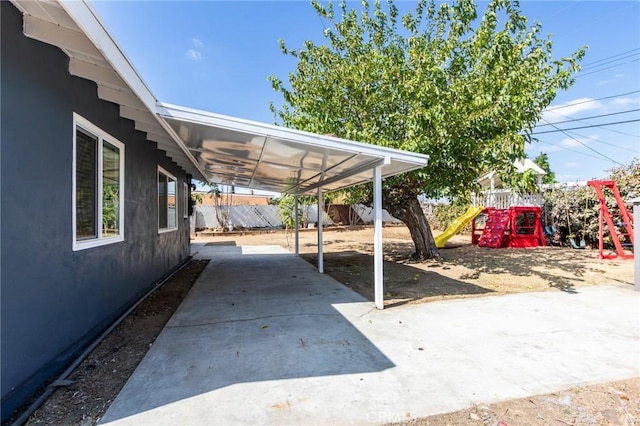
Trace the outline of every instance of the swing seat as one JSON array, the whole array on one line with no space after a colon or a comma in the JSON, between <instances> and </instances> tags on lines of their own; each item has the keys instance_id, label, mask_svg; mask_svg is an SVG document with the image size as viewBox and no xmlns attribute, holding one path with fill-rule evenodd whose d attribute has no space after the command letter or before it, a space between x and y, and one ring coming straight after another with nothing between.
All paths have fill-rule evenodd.
<instances>
[{"instance_id":1,"label":"swing seat","mask_svg":"<svg viewBox=\"0 0 640 426\"><path fill-rule=\"evenodd\" d=\"M550 225L544 224L544 225L543 229L545 234L549 236L554 236L558 231L555 225Z\"/></svg>"},{"instance_id":2,"label":"swing seat","mask_svg":"<svg viewBox=\"0 0 640 426\"><path fill-rule=\"evenodd\" d=\"M547 236L553 236L555 233L550 227L549 225L544 225L544 231Z\"/></svg>"},{"instance_id":3,"label":"swing seat","mask_svg":"<svg viewBox=\"0 0 640 426\"><path fill-rule=\"evenodd\" d=\"M586 247L586 243L584 239L581 239L579 245L576 242L574 238L570 238L569 240L571 245L573 249L585 249Z\"/></svg>"}]
</instances>

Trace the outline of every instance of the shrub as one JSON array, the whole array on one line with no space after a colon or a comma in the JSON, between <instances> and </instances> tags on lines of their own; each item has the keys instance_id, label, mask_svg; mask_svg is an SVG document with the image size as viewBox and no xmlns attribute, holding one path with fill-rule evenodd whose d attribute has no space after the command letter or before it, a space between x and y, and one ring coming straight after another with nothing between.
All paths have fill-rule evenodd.
<instances>
[{"instance_id":1,"label":"shrub","mask_svg":"<svg viewBox=\"0 0 640 426\"><path fill-rule=\"evenodd\" d=\"M433 214L428 217L429 222L432 229L444 230L457 218L465 213L469 206L456 203L448 204L440 203L433 206ZM470 232L471 228L470 224L463 228L462 232Z\"/></svg>"},{"instance_id":2,"label":"shrub","mask_svg":"<svg viewBox=\"0 0 640 426\"><path fill-rule=\"evenodd\" d=\"M574 188L559 188L546 191L544 195L543 220L546 224L556 224L556 226L567 228L564 234L573 235L578 238L582 236L591 247L597 247L599 235L599 216L600 204L595 191L591 186ZM615 181L622 199L626 202L627 209L632 213L632 205L628 201L640 195L640 162L637 158L628 165L621 166L610 170L611 174L606 179ZM614 217L614 223L620 223L620 219L615 217L619 213L615 199L611 192L607 188L603 192L610 212ZM605 237L605 245L611 244L611 240Z\"/></svg>"}]
</instances>

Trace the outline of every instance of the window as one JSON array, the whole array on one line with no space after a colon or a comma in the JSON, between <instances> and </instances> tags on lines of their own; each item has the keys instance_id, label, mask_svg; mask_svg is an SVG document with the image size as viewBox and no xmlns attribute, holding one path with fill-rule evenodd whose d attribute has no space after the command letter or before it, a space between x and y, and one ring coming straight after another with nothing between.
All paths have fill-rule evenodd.
<instances>
[{"instance_id":1,"label":"window","mask_svg":"<svg viewBox=\"0 0 640 426\"><path fill-rule=\"evenodd\" d=\"M177 229L177 192L176 178L160 167L158 167L158 226L159 232L165 232L172 231Z\"/></svg>"},{"instance_id":2,"label":"window","mask_svg":"<svg viewBox=\"0 0 640 426\"><path fill-rule=\"evenodd\" d=\"M189 188L187 183L183 181L183 194L182 198L183 202L183 217L184 219L188 219L189 215Z\"/></svg>"},{"instance_id":3,"label":"window","mask_svg":"<svg viewBox=\"0 0 640 426\"><path fill-rule=\"evenodd\" d=\"M73 208L73 250L79 250L117 242L124 240L123 218L124 206L124 145L79 115L74 113L73 168Z\"/></svg>"}]
</instances>

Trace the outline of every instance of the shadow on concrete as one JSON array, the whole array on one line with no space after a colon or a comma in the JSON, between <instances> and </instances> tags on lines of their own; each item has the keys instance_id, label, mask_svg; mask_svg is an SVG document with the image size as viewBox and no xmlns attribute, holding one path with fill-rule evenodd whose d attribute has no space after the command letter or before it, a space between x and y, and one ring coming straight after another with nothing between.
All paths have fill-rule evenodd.
<instances>
[{"instance_id":1,"label":"shadow on concrete","mask_svg":"<svg viewBox=\"0 0 640 426\"><path fill-rule=\"evenodd\" d=\"M373 372L378 372L395 366L389 359L333 307L337 304L362 303L367 301L326 275L320 274L306 262L289 254L248 254L240 247L206 247L199 254L200 258L211 254L211 261L110 408L102 419L104 423L115 421L194 397L202 396L213 397L216 390L242 383Z\"/></svg>"},{"instance_id":2,"label":"shadow on concrete","mask_svg":"<svg viewBox=\"0 0 640 426\"><path fill-rule=\"evenodd\" d=\"M219 241L206 243L206 246L236 246L236 244L235 240L228 240L226 241Z\"/></svg>"},{"instance_id":3,"label":"shadow on concrete","mask_svg":"<svg viewBox=\"0 0 640 426\"><path fill-rule=\"evenodd\" d=\"M384 274L384 298L394 302L385 304L386 308L401 305L425 298L434 297L487 294L494 291L483 287L444 276L434 271L427 271L414 267L410 264L397 262L390 260L385 260L383 268ZM374 297L373 276L373 256L369 254L355 251L348 251L337 253L325 253L324 258L324 264L325 272L372 302ZM302 257L313 265L317 267L317 255L303 255Z\"/></svg>"}]
</instances>

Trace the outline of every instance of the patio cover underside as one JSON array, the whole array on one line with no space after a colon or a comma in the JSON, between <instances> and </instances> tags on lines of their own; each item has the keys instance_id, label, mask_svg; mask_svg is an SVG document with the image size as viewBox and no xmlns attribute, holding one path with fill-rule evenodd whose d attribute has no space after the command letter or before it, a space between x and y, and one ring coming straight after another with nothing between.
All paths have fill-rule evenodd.
<instances>
[{"instance_id":1,"label":"patio cover underside","mask_svg":"<svg viewBox=\"0 0 640 426\"><path fill-rule=\"evenodd\" d=\"M211 182L272 191L299 194L311 193L320 186L325 191L332 191L362 183L371 181L373 167L381 166L382 178L426 166L427 156L350 141L333 137L314 134L262 123L255 122L167 104L158 104L158 114L173 130L197 161Z\"/></svg>"}]
</instances>

